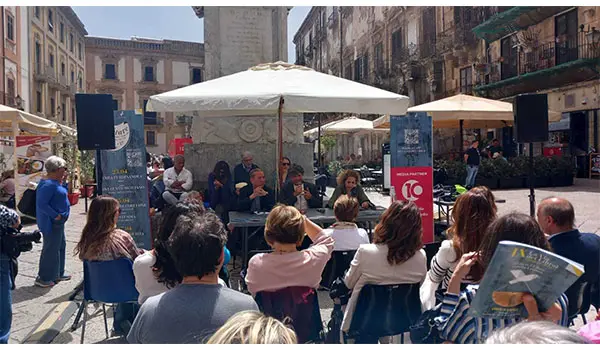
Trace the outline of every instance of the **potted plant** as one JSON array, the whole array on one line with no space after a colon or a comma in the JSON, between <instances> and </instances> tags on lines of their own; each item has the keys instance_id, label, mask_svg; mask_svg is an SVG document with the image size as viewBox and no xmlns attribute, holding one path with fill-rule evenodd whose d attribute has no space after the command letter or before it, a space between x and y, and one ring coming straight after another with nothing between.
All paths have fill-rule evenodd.
<instances>
[{"instance_id":1,"label":"potted plant","mask_svg":"<svg viewBox=\"0 0 600 350\"><path fill-rule=\"evenodd\" d=\"M94 188L90 186L86 187L83 185L94 183L95 173L95 159L93 151L85 151L81 151L80 161L81 179L81 187L80 189L81 197L86 198L91 198L94 192Z\"/></svg>"},{"instance_id":2,"label":"potted plant","mask_svg":"<svg viewBox=\"0 0 600 350\"><path fill-rule=\"evenodd\" d=\"M573 179L575 170L572 159L569 157L561 157L555 156L550 159L551 171L551 182L553 187L569 186L573 185Z\"/></svg>"},{"instance_id":3,"label":"potted plant","mask_svg":"<svg viewBox=\"0 0 600 350\"><path fill-rule=\"evenodd\" d=\"M329 179L328 180L328 186L331 187L337 187L337 177L341 172L343 169L342 163L340 161L334 160L336 161L331 161L328 166L328 171L330 175Z\"/></svg>"},{"instance_id":4,"label":"potted plant","mask_svg":"<svg viewBox=\"0 0 600 350\"><path fill-rule=\"evenodd\" d=\"M550 178L551 171L550 158L543 156L537 156L533 158L534 168L534 183L535 187L547 187L551 186L551 176ZM529 187L529 178L527 178L527 187Z\"/></svg>"},{"instance_id":5,"label":"potted plant","mask_svg":"<svg viewBox=\"0 0 600 350\"><path fill-rule=\"evenodd\" d=\"M477 185L485 186L491 189L495 189L499 188L499 178L497 170L497 160L486 159L482 159L481 163L479 167L478 175L476 181Z\"/></svg>"},{"instance_id":6,"label":"potted plant","mask_svg":"<svg viewBox=\"0 0 600 350\"><path fill-rule=\"evenodd\" d=\"M466 168L464 163L459 161L453 160L441 160L437 162L436 167L445 169L447 175L447 179L442 184L446 185L464 184L466 177Z\"/></svg>"},{"instance_id":7,"label":"potted plant","mask_svg":"<svg viewBox=\"0 0 600 350\"><path fill-rule=\"evenodd\" d=\"M79 176L79 170L80 154L78 149L76 146L76 137L71 135L63 134L63 141L57 144L57 153L63 158L67 164L67 170L68 198L71 205L77 205L80 193L76 192L75 189L79 187L76 186Z\"/></svg>"}]
</instances>

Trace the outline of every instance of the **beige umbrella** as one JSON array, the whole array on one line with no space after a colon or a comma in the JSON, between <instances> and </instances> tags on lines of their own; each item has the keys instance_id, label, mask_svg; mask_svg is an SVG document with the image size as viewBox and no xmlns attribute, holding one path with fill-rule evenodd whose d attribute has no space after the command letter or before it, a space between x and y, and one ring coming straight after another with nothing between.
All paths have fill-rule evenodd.
<instances>
[{"instance_id":1,"label":"beige umbrella","mask_svg":"<svg viewBox=\"0 0 600 350\"><path fill-rule=\"evenodd\" d=\"M376 130L374 127L374 122L369 120L363 119L353 116L334 121L322 126L321 127L321 133L328 134L350 133L354 132L365 131L371 131ZM318 136L318 127L304 132L303 135L312 138ZM378 130L384 132L388 130Z\"/></svg>"}]
</instances>

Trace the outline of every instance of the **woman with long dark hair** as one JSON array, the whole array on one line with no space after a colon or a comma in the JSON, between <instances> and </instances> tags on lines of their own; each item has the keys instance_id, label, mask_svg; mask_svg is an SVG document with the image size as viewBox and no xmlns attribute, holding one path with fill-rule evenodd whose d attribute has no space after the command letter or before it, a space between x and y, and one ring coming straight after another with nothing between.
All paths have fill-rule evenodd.
<instances>
[{"instance_id":1,"label":"woman with long dark hair","mask_svg":"<svg viewBox=\"0 0 600 350\"><path fill-rule=\"evenodd\" d=\"M471 301L475 298L478 288L478 284L485 272L499 243L503 241L510 241L527 244L532 246L550 251L549 242L536 221L530 216L520 213L511 213L496 220L491 224L483 238L479 250L464 253L459 261L449 282L447 291L444 296L440 313L441 338L449 342L464 344L483 343L488 336L495 330L507 327L523 320L518 318L512 319L503 319L481 318L471 316L469 312ZM555 322L563 326L568 327L568 313L566 297L564 293L550 309L542 312L531 308L535 301L530 294L522 298L532 320L544 319ZM470 274L470 279L477 282L461 292L460 283Z\"/></svg>"},{"instance_id":2,"label":"woman with long dark hair","mask_svg":"<svg viewBox=\"0 0 600 350\"><path fill-rule=\"evenodd\" d=\"M380 223L376 225L372 244L362 244L357 251L344 279L345 284L352 292L350 299L346 308L342 325L342 330L347 332L350 327L354 310L362 287L367 284L379 285L420 283L424 280L426 273L426 255L423 249L422 236L422 224L420 210L413 202L407 202L395 201L382 215ZM377 339L364 334L356 339L356 343L377 343Z\"/></svg>"},{"instance_id":3,"label":"woman with long dark hair","mask_svg":"<svg viewBox=\"0 0 600 350\"><path fill-rule=\"evenodd\" d=\"M137 258L143 251L137 247L133 239L129 233L117 228L117 222L121 212L119 203L115 198L108 196L99 196L91 202L87 216L87 221L83 229L80 240L75 247L75 253L81 260L94 261L108 261L123 258L127 258L133 260ZM130 304L118 304L115 312L113 328L113 332L118 336L126 335L133 322L137 311L137 307Z\"/></svg>"},{"instance_id":4,"label":"woman with long dark hair","mask_svg":"<svg viewBox=\"0 0 600 350\"><path fill-rule=\"evenodd\" d=\"M134 262L133 266L136 283L136 288L139 293L138 303L142 304L150 297L160 294L172 288L181 283L182 278L175 266L173 258L167 248L167 243L175 227L178 218L191 213L202 214L206 211L201 203L193 201L184 201L170 208L165 212L157 235L154 241L154 249L146 252L138 257Z\"/></svg>"},{"instance_id":5,"label":"woman with long dark hair","mask_svg":"<svg viewBox=\"0 0 600 350\"><path fill-rule=\"evenodd\" d=\"M475 251L479 248L486 230L496 217L496 208L494 196L487 187L475 187L457 198L452 211L452 224L448 230L449 239L443 241L438 251L431 261L431 267L427 274L427 278L421 289L421 298L427 309L433 307L435 301L434 292L439 288L446 289L454 270L461 256L468 252Z\"/></svg>"},{"instance_id":6,"label":"woman with long dark hair","mask_svg":"<svg viewBox=\"0 0 600 350\"><path fill-rule=\"evenodd\" d=\"M230 168L227 162L223 161L216 162L213 172L209 173L208 182L208 189L210 206L221 219L225 225L229 222L228 212L233 209L235 202L235 197L234 186Z\"/></svg>"}]
</instances>

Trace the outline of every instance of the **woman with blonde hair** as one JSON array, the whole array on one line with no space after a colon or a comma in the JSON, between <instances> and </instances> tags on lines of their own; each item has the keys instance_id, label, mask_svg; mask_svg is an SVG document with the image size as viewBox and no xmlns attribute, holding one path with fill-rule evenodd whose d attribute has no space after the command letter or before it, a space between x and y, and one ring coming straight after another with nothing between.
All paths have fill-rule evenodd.
<instances>
[{"instance_id":1,"label":"woman with blonde hair","mask_svg":"<svg viewBox=\"0 0 600 350\"><path fill-rule=\"evenodd\" d=\"M443 241L438 251L431 261L431 267L427 274L427 278L421 289L421 299L425 309L431 309L435 304L435 290L440 289L446 289L461 255L478 249L489 226L496 218L496 208L494 194L486 187L475 187L457 198L452 211L452 224L448 230L449 239ZM463 282L471 282L467 280Z\"/></svg>"},{"instance_id":2,"label":"woman with blonde hair","mask_svg":"<svg viewBox=\"0 0 600 350\"><path fill-rule=\"evenodd\" d=\"M91 202L87 216L87 221L83 229L80 240L75 247L75 253L81 260L94 261L108 261L123 258L134 260L143 253L136 245L130 234L123 230L117 228L117 222L121 211L119 203L116 199L110 196L103 195L96 198ZM114 316L113 331L115 335L122 336L126 335L135 317L137 311L137 307L126 304L118 304Z\"/></svg>"},{"instance_id":3,"label":"woman with blonde hair","mask_svg":"<svg viewBox=\"0 0 600 350\"><path fill-rule=\"evenodd\" d=\"M297 344L297 337L293 330L289 328L282 322L272 317L263 314L257 311L245 311L237 313L233 316L208 340L207 344Z\"/></svg>"},{"instance_id":4,"label":"woman with blonde hair","mask_svg":"<svg viewBox=\"0 0 600 350\"><path fill-rule=\"evenodd\" d=\"M306 287L317 288L321 280L321 274L330 257L334 244L333 239L329 236L317 225L304 216L295 207L282 205L274 208L267 217L264 236L267 243L274 251L266 254L257 254L250 259L245 279L249 290L254 295L262 291L275 291L289 287ZM309 248L299 251L297 249L301 244L306 233L313 243Z\"/></svg>"},{"instance_id":5,"label":"woman with blonde hair","mask_svg":"<svg viewBox=\"0 0 600 350\"><path fill-rule=\"evenodd\" d=\"M357 251L344 279L344 283L352 292L343 318L342 329L345 333L349 330L352 320L352 316L361 290L366 284L379 285L408 284L423 282L426 274L426 255L423 249L422 236L422 223L420 209L412 202L395 201L382 215L380 223L376 226L372 244L362 244ZM366 335L361 335L356 339L356 343L367 344L376 344L378 340Z\"/></svg>"},{"instance_id":6,"label":"woman with blonde hair","mask_svg":"<svg viewBox=\"0 0 600 350\"><path fill-rule=\"evenodd\" d=\"M340 196L344 194L352 197L356 197L360 205L363 209L366 209L373 205L370 201L360 183L360 175L356 170L347 169L340 173L337 179L337 186L328 203L328 208L333 208L335 203Z\"/></svg>"}]
</instances>

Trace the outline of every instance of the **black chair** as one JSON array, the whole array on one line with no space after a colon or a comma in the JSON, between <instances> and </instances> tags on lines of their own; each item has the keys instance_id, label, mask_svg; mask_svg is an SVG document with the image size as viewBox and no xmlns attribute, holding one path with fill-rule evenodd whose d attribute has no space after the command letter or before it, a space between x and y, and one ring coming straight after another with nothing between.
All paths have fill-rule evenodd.
<instances>
[{"instance_id":1,"label":"black chair","mask_svg":"<svg viewBox=\"0 0 600 350\"><path fill-rule=\"evenodd\" d=\"M412 284L380 285L366 285L361 289L353 315L352 320L347 336L349 338L356 338L359 336L367 336L375 338L380 338L386 336L401 335L401 342L404 343L404 333L410 331L410 326L414 324L421 315L421 307L419 291L420 283Z\"/></svg>"},{"instance_id":2,"label":"black chair","mask_svg":"<svg viewBox=\"0 0 600 350\"><path fill-rule=\"evenodd\" d=\"M371 189L375 188L378 183L377 179L373 176L369 170L364 168L360 170L360 174L361 178L360 181L362 186L366 189Z\"/></svg>"},{"instance_id":3,"label":"black chair","mask_svg":"<svg viewBox=\"0 0 600 350\"><path fill-rule=\"evenodd\" d=\"M322 273L322 279L320 285L325 288L329 289L334 280L339 277L343 277L355 255L356 250L351 250L347 251L333 251L331 257L327 263Z\"/></svg>"},{"instance_id":4,"label":"black chair","mask_svg":"<svg viewBox=\"0 0 600 350\"><path fill-rule=\"evenodd\" d=\"M426 253L427 261L427 270L431 269L430 268L431 262L433 258L437 253L438 252L442 242L435 242L433 243L425 244L424 249Z\"/></svg>"},{"instance_id":5,"label":"black chair","mask_svg":"<svg viewBox=\"0 0 600 350\"><path fill-rule=\"evenodd\" d=\"M569 324L572 325L574 324L573 320L579 315L581 314L584 324L588 323L585 317L585 314L589 309L591 305L591 285L587 281L583 281L579 278L565 293L568 300L568 308Z\"/></svg>"},{"instance_id":6,"label":"black chair","mask_svg":"<svg viewBox=\"0 0 600 350\"><path fill-rule=\"evenodd\" d=\"M298 344L319 342L323 340L324 336L323 327L317 293L315 289L308 287L296 287L284 288L280 290L272 292L263 291L256 294L255 300L261 312L282 321L289 318L298 339Z\"/></svg>"}]
</instances>

